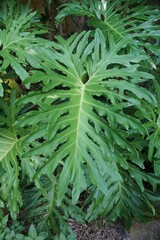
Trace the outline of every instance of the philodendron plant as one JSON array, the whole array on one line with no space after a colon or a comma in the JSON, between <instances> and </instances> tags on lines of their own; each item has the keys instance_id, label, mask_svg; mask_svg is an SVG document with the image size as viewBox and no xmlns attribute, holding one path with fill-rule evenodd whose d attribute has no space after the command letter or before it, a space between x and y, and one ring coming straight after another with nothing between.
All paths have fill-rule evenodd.
<instances>
[{"instance_id":1,"label":"philodendron plant","mask_svg":"<svg viewBox=\"0 0 160 240\"><path fill-rule=\"evenodd\" d=\"M133 6L132 10L128 3L123 6L123 1L102 1L102 5L96 1L81 1L84 12L90 18L90 23L94 22L95 29L73 34L67 40L57 35L54 41L47 41L44 46L40 46L32 53L38 64L38 68L31 71L30 76L24 79L24 83L33 86L38 86L38 90L32 91L18 99L12 106L12 115L9 119L14 118L8 127L6 120L7 112L2 115L4 129L0 134L3 144L0 150L3 155L0 166L6 180L6 173L10 173L13 180L15 175L17 180L14 190L25 185L19 186L19 177L22 172L22 183L29 181L32 185L24 188L23 200L19 197L19 205L23 202L26 207L29 216L34 220L38 216L39 227L43 227L46 223L58 234L57 220L63 233L70 231L65 223L68 218L74 218L78 221L91 221L99 217L103 218L107 216L113 221L121 217L129 227L132 217L145 221L155 215L154 201L160 201L157 192L157 186L160 182L160 157L159 144L160 126L159 122L160 98L160 87L156 78L157 48L159 33L156 24L157 11L147 7L147 14L143 10L141 4L135 7L135 1L131 1ZM120 37L122 28L118 28L120 19L124 17L125 22L123 26L124 35ZM65 5L67 10L73 10L77 1ZM152 15L149 27L153 30L151 38L146 27ZM117 16L112 23L111 19L108 15ZM122 11L121 15L117 9L116 3ZM97 17L97 24L94 18L94 12ZM10 168L6 168L8 163L12 164ZM13 145L13 133L16 140ZM4 195L2 202L7 199ZM4 191L2 184L0 191ZM100 21L104 23L97 26ZM139 22L142 27L137 27ZM105 23L107 27L104 32ZM17 196L21 195L19 190ZM14 158L12 153L14 148ZM14 199L10 199L10 204ZM14 212L14 208L9 209ZM85 195L85 199L81 195Z\"/></svg>"}]
</instances>

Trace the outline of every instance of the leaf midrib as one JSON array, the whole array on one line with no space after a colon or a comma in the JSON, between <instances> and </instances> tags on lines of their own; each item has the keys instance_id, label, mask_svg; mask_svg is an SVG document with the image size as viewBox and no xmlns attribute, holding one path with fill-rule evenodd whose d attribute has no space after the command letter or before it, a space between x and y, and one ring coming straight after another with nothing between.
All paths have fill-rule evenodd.
<instances>
[{"instance_id":1,"label":"leaf midrib","mask_svg":"<svg viewBox=\"0 0 160 240\"><path fill-rule=\"evenodd\" d=\"M80 126L81 120L81 116L83 108L83 106L82 108L83 103L85 88L85 84L82 83L81 88L81 95L80 99L79 108L77 122L77 129L75 139L75 152L74 156L77 156L78 152L78 148L79 148L78 144L79 138Z\"/></svg>"}]
</instances>

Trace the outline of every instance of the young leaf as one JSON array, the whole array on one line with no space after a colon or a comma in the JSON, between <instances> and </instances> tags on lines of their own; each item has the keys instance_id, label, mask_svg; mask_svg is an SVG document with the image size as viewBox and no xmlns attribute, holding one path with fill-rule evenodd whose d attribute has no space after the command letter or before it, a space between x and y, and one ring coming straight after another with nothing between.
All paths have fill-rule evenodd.
<instances>
[{"instance_id":1,"label":"young leaf","mask_svg":"<svg viewBox=\"0 0 160 240\"><path fill-rule=\"evenodd\" d=\"M28 233L31 238L36 238L37 236L37 232L33 224L32 224L29 229L29 232Z\"/></svg>"}]
</instances>

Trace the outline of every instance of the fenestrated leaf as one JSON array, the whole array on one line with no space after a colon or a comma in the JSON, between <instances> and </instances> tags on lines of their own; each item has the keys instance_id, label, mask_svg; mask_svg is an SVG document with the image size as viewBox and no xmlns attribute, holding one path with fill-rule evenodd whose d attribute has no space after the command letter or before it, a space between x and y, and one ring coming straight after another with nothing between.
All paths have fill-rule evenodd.
<instances>
[{"instance_id":1,"label":"fenestrated leaf","mask_svg":"<svg viewBox=\"0 0 160 240\"><path fill-rule=\"evenodd\" d=\"M19 212L19 206L23 205L22 204L22 200L21 193L19 189L19 174L20 168L18 160L18 158L20 159L23 153L24 149L21 145L21 144L23 133L22 131L20 135L13 126L15 119L16 112L14 108L14 100L13 96L11 93L11 100L13 100L10 104L10 105L1 99L0 100L0 109L4 116L0 119L2 127L0 129L0 170L1 174L0 183L0 194L1 198L4 202L5 204L7 201L7 206L13 219Z\"/></svg>"},{"instance_id":2,"label":"fenestrated leaf","mask_svg":"<svg viewBox=\"0 0 160 240\"><path fill-rule=\"evenodd\" d=\"M105 34L111 32L118 42L121 39L126 38L126 36L130 36L129 40L131 47L139 52L144 53L145 48L154 54L159 56L160 52L159 47L155 44L153 47L153 41L149 39L159 39L160 35L159 26L158 27L159 11L158 6L154 7L147 5L146 2L141 0L137 2L132 1L114 0L107 1L109 0L98 1L94 0L84 1L79 2L78 0L75 0L70 3L65 3L60 6L60 10L56 17L57 22L62 21L65 17L69 15L78 16L88 16L88 25L93 26L102 30ZM154 63L150 57L149 61L152 65ZM145 41L148 40L148 43Z\"/></svg>"},{"instance_id":3,"label":"fenestrated leaf","mask_svg":"<svg viewBox=\"0 0 160 240\"><path fill-rule=\"evenodd\" d=\"M19 4L12 0L10 1L2 1L1 6L1 13L0 20L2 25L2 29L0 29L0 45L1 49L0 51L0 55L3 60L0 64L0 70L3 71L7 69L10 65L14 69L15 73L19 76L22 81L27 78L29 74L26 70L26 65L29 64L34 67L39 68L39 63L38 58L35 57L36 53L36 47L38 46L39 38L34 35L39 34L46 32L45 28L43 31L40 23L39 26L40 29L36 29L35 24L37 21L36 12L30 12L28 4L25 6ZM46 40L41 39L40 42L44 42Z\"/></svg>"},{"instance_id":4,"label":"fenestrated leaf","mask_svg":"<svg viewBox=\"0 0 160 240\"><path fill-rule=\"evenodd\" d=\"M104 35L98 29L95 34L94 38L90 39L90 32L84 32L73 36L67 41L58 36L57 42L51 44L50 50L42 49L40 54L43 59L42 65L46 75L37 71L33 72L33 76L26 79L24 82L29 83L43 81L44 86L41 92L32 92L25 96L19 100L19 105L29 102L39 105L39 109L30 112L21 117L17 123L18 126L31 125L43 123L43 131L40 127L26 138L26 144L30 139L43 138L43 144L34 146L25 155L25 157L35 156L37 155L46 157L46 161L39 169L33 178L36 179L45 174L51 176L58 168L60 171L57 177L57 203L59 206L69 185L72 189L72 196L73 202L77 201L81 192L87 188L88 176L91 183L106 195L110 192L114 194L114 186L123 181L122 178L120 168L128 169L128 158L135 163L134 158L138 159L138 152L135 146L129 139L129 131L133 131L142 136L146 136L147 130L139 119L130 114L130 109L141 109L141 102L145 99L152 107L157 104L155 97L144 88L139 86L140 83L153 78L152 74L147 74L138 70L139 62L147 58L132 51L125 54L119 52L128 44L128 39L123 38L117 44L111 35L106 45ZM85 170L87 166L87 177ZM110 184L113 186L109 189Z\"/></svg>"},{"instance_id":5,"label":"fenestrated leaf","mask_svg":"<svg viewBox=\"0 0 160 240\"><path fill-rule=\"evenodd\" d=\"M15 134L10 131L0 129L0 165L3 169L1 177L0 185L0 189L2 200L3 198L6 202L6 198L8 202L8 207L10 208L12 216L13 216L18 213L18 205L21 205L22 203L21 195L19 191L19 178L18 180L19 174L19 166L17 160L17 156L21 156L23 151L20 144L20 140L15 136Z\"/></svg>"}]
</instances>

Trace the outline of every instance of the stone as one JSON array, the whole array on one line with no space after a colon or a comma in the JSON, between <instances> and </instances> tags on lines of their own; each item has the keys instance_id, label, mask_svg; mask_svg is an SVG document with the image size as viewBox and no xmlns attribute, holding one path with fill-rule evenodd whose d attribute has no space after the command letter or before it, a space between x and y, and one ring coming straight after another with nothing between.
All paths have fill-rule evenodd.
<instances>
[{"instance_id":1,"label":"stone","mask_svg":"<svg viewBox=\"0 0 160 240\"><path fill-rule=\"evenodd\" d=\"M132 224L132 226L130 230L130 240L160 240L160 220L153 220L149 222L144 224L145 223L141 223L134 221Z\"/></svg>"}]
</instances>

